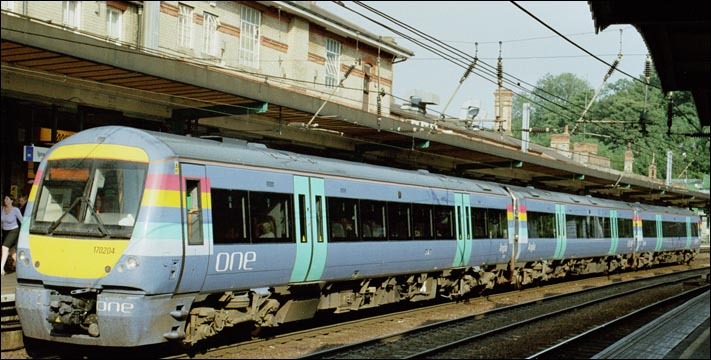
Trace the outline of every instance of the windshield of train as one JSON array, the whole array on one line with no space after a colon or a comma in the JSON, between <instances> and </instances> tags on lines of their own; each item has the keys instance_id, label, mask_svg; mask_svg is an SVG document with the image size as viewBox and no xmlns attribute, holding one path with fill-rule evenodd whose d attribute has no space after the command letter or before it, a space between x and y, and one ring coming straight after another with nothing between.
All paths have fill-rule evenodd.
<instances>
[{"instance_id":1,"label":"windshield of train","mask_svg":"<svg viewBox=\"0 0 711 360\"><path fill-rule=\"evenodd\" d=\"M65 235L110 238L130 238L136 220L147 172L147 164L123 161L96 159L63 159L48 162L36 196L30 231L31 233L47 235Z\"/></svg>"}]
</instances>

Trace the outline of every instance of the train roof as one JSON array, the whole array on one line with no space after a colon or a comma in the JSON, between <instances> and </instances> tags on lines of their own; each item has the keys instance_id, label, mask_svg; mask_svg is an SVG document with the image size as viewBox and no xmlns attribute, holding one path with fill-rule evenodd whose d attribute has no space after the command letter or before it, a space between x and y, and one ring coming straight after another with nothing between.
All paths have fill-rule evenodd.
<instances>
[{"instance_id":1,"label":"train roof","mask_svg":"<svg viewBox=\"0 0 711 360\"><path fill-rule=\"evenodd\" d=\"M557 192L533 188L499 184L490 182L429 173L425 170L405 170L364 163L360 163L271 149L261 144L228 138L206 139L119 126L104 126L84 130L64 140L58 144L100 143L130 145L143 148L152 160L162 160L169 159L209 161L240 165L265 167L275 169L360 179L448 189L508 196L507 187L520 196L530 199L537 199L562 203L618 208L636 207L644 211L688 215L692 212L687 209L667 207L625 202Z\"/></svg>"},{"instance_id":2,"label":"train roof","mask_svg":"<svg viewBox=\"0 0 711 360\"><path fill-rule=\"evenodd\" d=\"M490 182L466 179L430 173L425 170L409 170L395 169L382 166L301 154L268 148L262 144L252 143L242 140L228 139L212 140L119 126L104 126L84 130L64 140L60 144L97 143L130 145L144 148L152 161L174 158L181 160L197 160L251 166L257 166L275 169L377 181L477 192L508 196L507 191L502 185Z\"/></svg>"}]
</instances>

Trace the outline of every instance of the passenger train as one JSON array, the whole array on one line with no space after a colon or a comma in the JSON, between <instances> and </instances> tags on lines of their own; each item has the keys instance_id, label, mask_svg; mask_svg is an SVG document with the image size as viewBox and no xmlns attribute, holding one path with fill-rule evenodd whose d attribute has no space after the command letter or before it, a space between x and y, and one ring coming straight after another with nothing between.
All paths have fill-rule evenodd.
<instances>
[{"instance_id":1,"label":"passenger train","mask_svg":"<svg viewBox=\"0 0 711 360\"><path fill-rule=\"evenodd\" d=\"M40 163L30 195L18 245L16 306L26 338L87 345L130 347L174 341L189 346L237 324L268 327L313 317L317 312L340 313L400 302L463 297L502 284L525 285L567 276L644 268L666 263L690 263L700 250L699 218L692 210L628 203L434 174L423 170L410 171L285 152L234 139L211 140L110 125L82 131L54 145Z\"/></svg>"}]
</instances>

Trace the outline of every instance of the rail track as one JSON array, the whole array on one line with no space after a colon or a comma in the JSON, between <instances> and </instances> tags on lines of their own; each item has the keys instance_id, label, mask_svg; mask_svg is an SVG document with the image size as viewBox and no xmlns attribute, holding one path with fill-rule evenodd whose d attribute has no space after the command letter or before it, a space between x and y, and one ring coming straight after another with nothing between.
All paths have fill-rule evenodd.
<instances>
[{"instance_id":1,"label":"rail track","mask_svg":"<svg viewBox=\"0 0 711 360\"><path fill-rule=\"evenodd\" d=\"M165 346L148 349L117 349L116 353L122 357L131 356L137 352L143 355L150 354L154 357L181 358L208 358L221 357L244 358L292 358L301 356L318 358L318 351L360 341L365 335L373 338L383 334L400 332L391 329L411 328L421 326L424 322L435 323L447 320L442 318L462 317L477 313L476 317L487 318L509 305L529 299L537 299L527 306L532 307L536 303L549 303L558 296L550 295L569 292L571 286L594 289L601 288L598 284L602 282L622 284L629 282L622 279L639 278L639 281L646 281L642 277L665 273L671 276L688 267L679 265L623 274L579 279L569 282L555 283L536 288L491 294L485 296L472 298L464 302L448 302L436 304L416 304L408 308L396 307L378 310L380 315L373 316L374 312L355 312L346 316L340 315L327 317L319 322L306 322L292 326L267 330L254 339L244 335L244 329L237 329L231 334L216 338L200 348L193 349L187 354L184 349L174 349L167 351ZM28 358L24 352L6 352L3 346L3 357ZM695 270L704 269L708 272L707 259L703 265L697 264ZM522 319L533 316L522 314ZM545 294L535 296L536 292ZM384 357L396 357L391 354Z\"/></svg>"},{"instance_id":2,"label":"rail track","mask_svg":"<svg viewBox=\"0 0 711 360\"><path fill-rule=\"evenodd\" d=\"M690 290L660 301L621 317L593 328L586 332L534 354L528 358L562 359L579 358L607 358L611 357L618 358L632 357L636 354L629 351L636 351L637 343L649 341L644 338L649 335L656 337L660 335L664 337L676 336L665 332L662 328L666 322L673 322L678 314L688 309L699 316L699 324L703 319L703 309L708 317L708 286ZM686 334L677 334L682 337ZM646 342L641 345L646 346Z\"/></svg>"},{"instance_id":3,"label":"rail track","mask_svg":"<svg viewBox=\"0 0 711 360\"><path fill-rule=\"evenodd\" d=\"M22 349L23 347L21 327L18 316L15 310L15 303L13 299L8 301L3 301L0 306L0 319L2 346L3 351L8 351Z\"/></svg>"},{"instance_id":4,"label":"rail track","mask_svg":"<svg viewBox=\"0 0 711 360\"><path fill-rule=\"evenodd\" d=\"M568 324L573 321L564 317L576 317L582 308L590 308L604 313L604 308L620 308L623 303L633 305L646 297L665 297L677 294L682 288L686 296L708 290L708 284L700 285L698 279L709 272L705 269L667 275L587 289L573 293L552 296L542 301L534 301L510 306L424 326L403 332L320 351L300 357L304 359L329 358L500 358L526 357L535 349L555 344L561 341L556 324ZM569 336L578 333L578 329L568 328L564 333ZM582 324L584 329L595 324Z\"/></svg>"}]
</instances>

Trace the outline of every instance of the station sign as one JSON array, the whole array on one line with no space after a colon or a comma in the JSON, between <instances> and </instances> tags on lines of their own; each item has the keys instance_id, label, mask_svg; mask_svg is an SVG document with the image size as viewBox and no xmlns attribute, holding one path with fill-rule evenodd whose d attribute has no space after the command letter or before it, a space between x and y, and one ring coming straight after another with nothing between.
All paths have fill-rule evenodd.
<instances>
[{"instance_id":1,"label":"station sign","mask_svg":"<svg viewBox=\"0 0 711 360\"><path fill-rule=\"evenodd\" d=\"M64 130L56 129L56 141L53 141L52 136L52 129L48 128L41 127L38 132L39 134L39 142L48 143L53 143L58 142L76 133L77 132Z\"/></svg>"},{"instance_id":2,"label":"station sign","mask_svg":"<svg viewBox=\"0 0 711 360\"><path fill-rule=\"evenodd\" d=\"M45 155L49 150L49 148L45 147L33 146L23 146L24 161L29 162L40 162Z\"/></svg>"}]
</instances>

